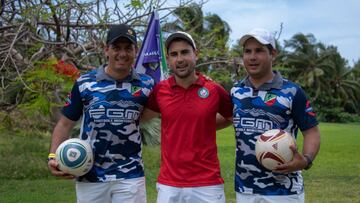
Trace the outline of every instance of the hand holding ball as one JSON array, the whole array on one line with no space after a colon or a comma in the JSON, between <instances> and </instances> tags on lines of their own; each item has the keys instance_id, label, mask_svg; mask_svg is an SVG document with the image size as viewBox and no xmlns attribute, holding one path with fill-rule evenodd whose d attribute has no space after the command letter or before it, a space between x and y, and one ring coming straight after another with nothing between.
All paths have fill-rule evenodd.
<instances>
[{"instance_id":1,"label":"hand holding ball","mask_svg":"<svg viewBox=\"0 0 360 203\"><path fill-rule=\"evenodd\" d=\"M294 155L292 150L290 148L291 145L295 145L295 141L291 135L283 130L279 129L273 129L268 131L267 131L260 135L256 143L255 148L256 157L260 164L266 168L272 170L278 165L286 163L292 160Z\"/></svg>"},{"instance_id":2,"label":"hand holding ball","mask_svg":"<svg viewBox=\"0 0 360 203\"><path fill-rule=\"evenodd\" d=\"M89 143L88 143L83 140L77 138L73 138L65 141L59 145L56 151L56 161L59 163L58 168L62 171L75 176L81 176L89 172L93 165L93 154L92 149Z\"/></svg>"}]
</instances>

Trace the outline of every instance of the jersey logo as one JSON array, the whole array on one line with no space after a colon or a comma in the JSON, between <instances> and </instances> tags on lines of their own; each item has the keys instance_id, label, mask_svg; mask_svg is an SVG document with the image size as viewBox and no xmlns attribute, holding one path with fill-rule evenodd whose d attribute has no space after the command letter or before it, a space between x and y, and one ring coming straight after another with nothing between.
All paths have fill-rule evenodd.
<instances>
[{"instance_id":1,"label":"jersey logo","mask_svg":"<svg viewBox=\"0 0 360 203\"><path fill-rule=\"evenodd\" d=\"M70 92L68 95L68 96L65 101L64 107L66 107L70 105L71 103L71 98L72 96Z\"/></svg>"},{"instance_id":2,"label":"jersey logo","mask_svg":"<svg viewBox=\"0 0 360 203\"><path fill-rule=\"evenodd\" d=\"M307 99L306 104L306 109L305 110L307 114L314 117L315 115L316 117L316 113L314 112L312 107L311 106L309 101Z\"/></svg>"},{"instance_id":3,"label":"jersey logo","mask_svg":"<svg viewBox=\"0 0 360 203\"><path fill-rule=\"evenodd\" d=\"M271 93L267 93L265 96L264 101L267 106L272 106L276 101L276 97L277 97L276 95Z\"/></svg>"},{"instance_id":4,"label":"jersey logo","mask_svg":"<svg viewBox=\"0 0 360 203\"><path fill-rule=\"evenodd\" d=\"M207 88L203 87L198 90L198 95L199 97L204 99L208 97L209 96L209 92Z\"/></svg>"},{"instance_id":5,"label":"jersey logo","mask_svg":"<svg viewBox=\"0 0 360 203\"><path fill-rule=\"evenodd\" d=\"M141 95L141 87L136 86L132 86L131 88L131 92L133 96L137 97Z\"/></svg>"}]
</instances>

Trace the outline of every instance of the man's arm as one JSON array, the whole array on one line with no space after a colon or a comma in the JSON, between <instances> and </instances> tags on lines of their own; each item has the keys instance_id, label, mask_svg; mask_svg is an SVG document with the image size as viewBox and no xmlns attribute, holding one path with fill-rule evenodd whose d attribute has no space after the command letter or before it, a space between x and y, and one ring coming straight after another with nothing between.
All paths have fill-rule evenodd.
<instances>
[{"instance_id":1,"label":"man's arm","mask_svg":"<svg viewBox=\"0 0 360 203\"><path fill-rule=\"evenodd\" d=\"M318 127L316 126L307 130L302 132L302 133L304 137L302 154L309 157L312 162L314 160L320 148L320 132Z\"/></svg>"},{"instance_id":2,"label":"man's arm","mask_svg":"<svg viewBox=\"0 0 360 203\"><path fill-rule=\"evenodd\" d=\"M221 115L222 114L217 113L216 118L216 129L219 130L220 130L227 127L232 124L232 118L226 118Z\"/></svg>"},{"instance_id":3,"label":"man's arm","mask_svg":"<svg viewBox=\"0 0 360 203\"><path fill-rule=\"evenodd\" d=\"M283 173L287 173L295 171L305 169L308 165L310 160L312 162L315 158L320 148L320 132L318 126L315 126L311 128L304 131L302 131L302 133L304 137L302 154L301 154L297 151L296 146L290 146L294 153L294 157L293 160L288 163L280 165L274 170L274 172Z\"/></svg>"},{"instance_id":4,"label":"man's arm","mask_svg":"<svg viewBox=\"0 0 360 203\"><path fill-rule=\"evenodd\" d=\"M64 141L70 137L70 131L72 130L76 123L76 121L73 121L62 115L59 120L54 129L52 136L51 144L49 153L55 153L58 146ZM65 173L57 169L58 163L53 159L48 161L48 167L53 176L59 176L67 179L71 179L75 177L73 176Z\"/></svg>"},{"instance_id":5,"label":"man's arm","mask_svg":"<svg viewBox=\"0 0 360 203\"><path fill-rule=\"evenodd\" d=\"M144 108L144 109L140 117L140 121L141 123L145 123L153 118L161 116L160 115L160 113L154 111L149 109L150 108Z\"/></svg>"}]
</instances>

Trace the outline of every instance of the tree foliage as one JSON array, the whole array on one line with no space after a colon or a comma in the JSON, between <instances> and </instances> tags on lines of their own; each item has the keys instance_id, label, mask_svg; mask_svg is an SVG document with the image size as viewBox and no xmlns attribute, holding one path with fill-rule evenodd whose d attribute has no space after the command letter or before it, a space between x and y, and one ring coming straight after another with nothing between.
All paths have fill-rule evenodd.
<instances>
[{"instance_id":1,"label":"tree foliage","mask_svg":"<svg viewBox=\"0 0 360 203\"><path fill-rule=\"evenodd\" d=\"M166 0L124 0L120 1L98 0L83 1L79 0L25 0L23 1L4 1L0 9L0 119L3 125L20 128L51 129L57 118L57 112L62 103L74 80L79 74L95 67L105 62L103 54L104 40L108 27L114 24L125 23L132 25L138 31L138 35L141 40L147 27L148 18L154 9L160 10L162 27L164 33L182 30L190 33L194 38L200 51L197 68L221 84L229 90L235 82L246 74L241 61L242 49L237 43L230 48L229 39L231 28L227 23L216 14L208 13L204 14L202 7L206 0L182 0L175 6L169 7ZM343 59L334 46L327 46L317 41L314 35L298 33L290 39L285 41L283 47L277 42L280 54L275 63L275 69L279 70L288 78L298 83L305 89L319 113L321 119L328 121L345 121L360 115L360 59L355 63L354 67L349 67L347 61Z\"/></svg>"},{"instance_id":2,"label":"tree foliage","mask_svg":"<svg viewBox=\"0 0 360 203\"><path fill-rule=\"evenodd\" d=\"M1 1L6 3L1 6L0 31L0 120L5 121L1 123L16 128L39 127L51 130L57 118L59 108L62 104L70 87L81 72L85 72L105 62L103 54L104 41L108 27L114 24L123 23L131 24L138 32L140 40L147 25L148 18L154 9L161 11L166 16L172 13L173 9L165 6L165 0L147 0L143 1L135 0L112 1L106 0L92 0L88 1L76 0L26 0L24 1ZM184 6L195 1L181 1L178 6Z\"/></svg>"},{"instance_id":3,"label":"tree foliage","mask_svg":"<svg viewBox=\"0 0 360 203\"><path fill-rule=\"evenodd\" d=\"M288 78L298 83L305 89L320 115L320 118L326 121L340 121L351 120L351 114L355 115L360 113L360 88L359 77L356 76L356 68L352 68L348 67L347 62L339 53L336 47L332 46L327 46L317 42L315 37L311 34L305 35L299 32L289 40L285 40L285 48L279 57L281 66L287 67Z\"/></svg>"},{"instance_id":4,"label":"tree foliage","mask_svg":"<svg viewBox=\"0 0 360 203\"><path fill-rule=\"evenodd\" d=\"M231 31L230 26L216 14L211 13L204 15L201 5L194 3L192 5L179 7L174 10L175 19L165 23L164 27L166 30L171 32L179 30L186 31L192 35L197 45L197 47L200 51L197 67L198 70L210 76L229 90L235 80L237 71L240 67L239 56L232 55L229 46L229 38Z\"/></svg>"}]
</instances>

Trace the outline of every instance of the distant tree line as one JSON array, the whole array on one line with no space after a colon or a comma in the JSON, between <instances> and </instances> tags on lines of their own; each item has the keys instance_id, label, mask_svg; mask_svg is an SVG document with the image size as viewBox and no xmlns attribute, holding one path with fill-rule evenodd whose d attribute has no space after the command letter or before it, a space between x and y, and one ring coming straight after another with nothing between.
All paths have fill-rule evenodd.
<instances>
[{"instance_id":1,"label":"distant tree line","mask_svg":"<svg viewBox=\"0 0 360 203\"><path fill-rule=\"evenodd\" d=\"M141 40L146 28L149 15L154 9L158 10L161 16L162 29L165 34L177 30L185 30L193 35L201 52L198 63L198 69L223 85L226 89L230 89L234 82L238 80L246 74L243 67L241 59L242 51L238 44L230 47L229 38L231 30L229 25L216 14L204 14L202 7L206 1L197 1L193 0L181 1L175 6L168 6L165 0L127 0L119 1L97 0L84 1L76 0L42 0L8 1L4 0L0 8L1 13L0 20L0 117L2 128L12 128L46 130L51 129L57 119L58 110L71 88L73 81L80 73L85 72L104 62L103 51L103 42L108 27L121 22L130 24L136 28ZM335 46L330 46L317 42L314 35L298 33L290 39L285 41L282 47L278 42L279 56L276 61L276 69L288 78L298 83L305 89L322 121L332 121L336 122L359 121L360 113L360 60L351 68L347 61L340 55Z\"/></svg>"},{"instance_id":2,"label":"distant tree line","mask_svg":"<svg viewBox=\"0 0 360 203\"><path fill-rule=\"evenodd\" d=\"M340 54L335 46L331 45L326 45L317 41L314 35L299 33L294 35L291 39L285 40L282 47L277 41L278 56L275 62L275 69L280 71L285 77L301 85L306 91L321 121L334 122L351 122L360 121L360 58L351 68L348 63ZM189 7L180 7L174 10L175 15L179 18L174 22L167 23L163 26L168 30L182 29L190 32L198 43L201 51L198 67L200 70L222 84L228 91L232 86L234 82L242 78L246 73L244 70L241 58L242 54L242 49L237 42L235 46L229 47L229 37L231 30L228 24L224 21L216 14L211 14L204 15L200 5L193 4ZM282 29L282 23L279 30L275 32L279 39Z\"/></svg>"}]
</instances>

